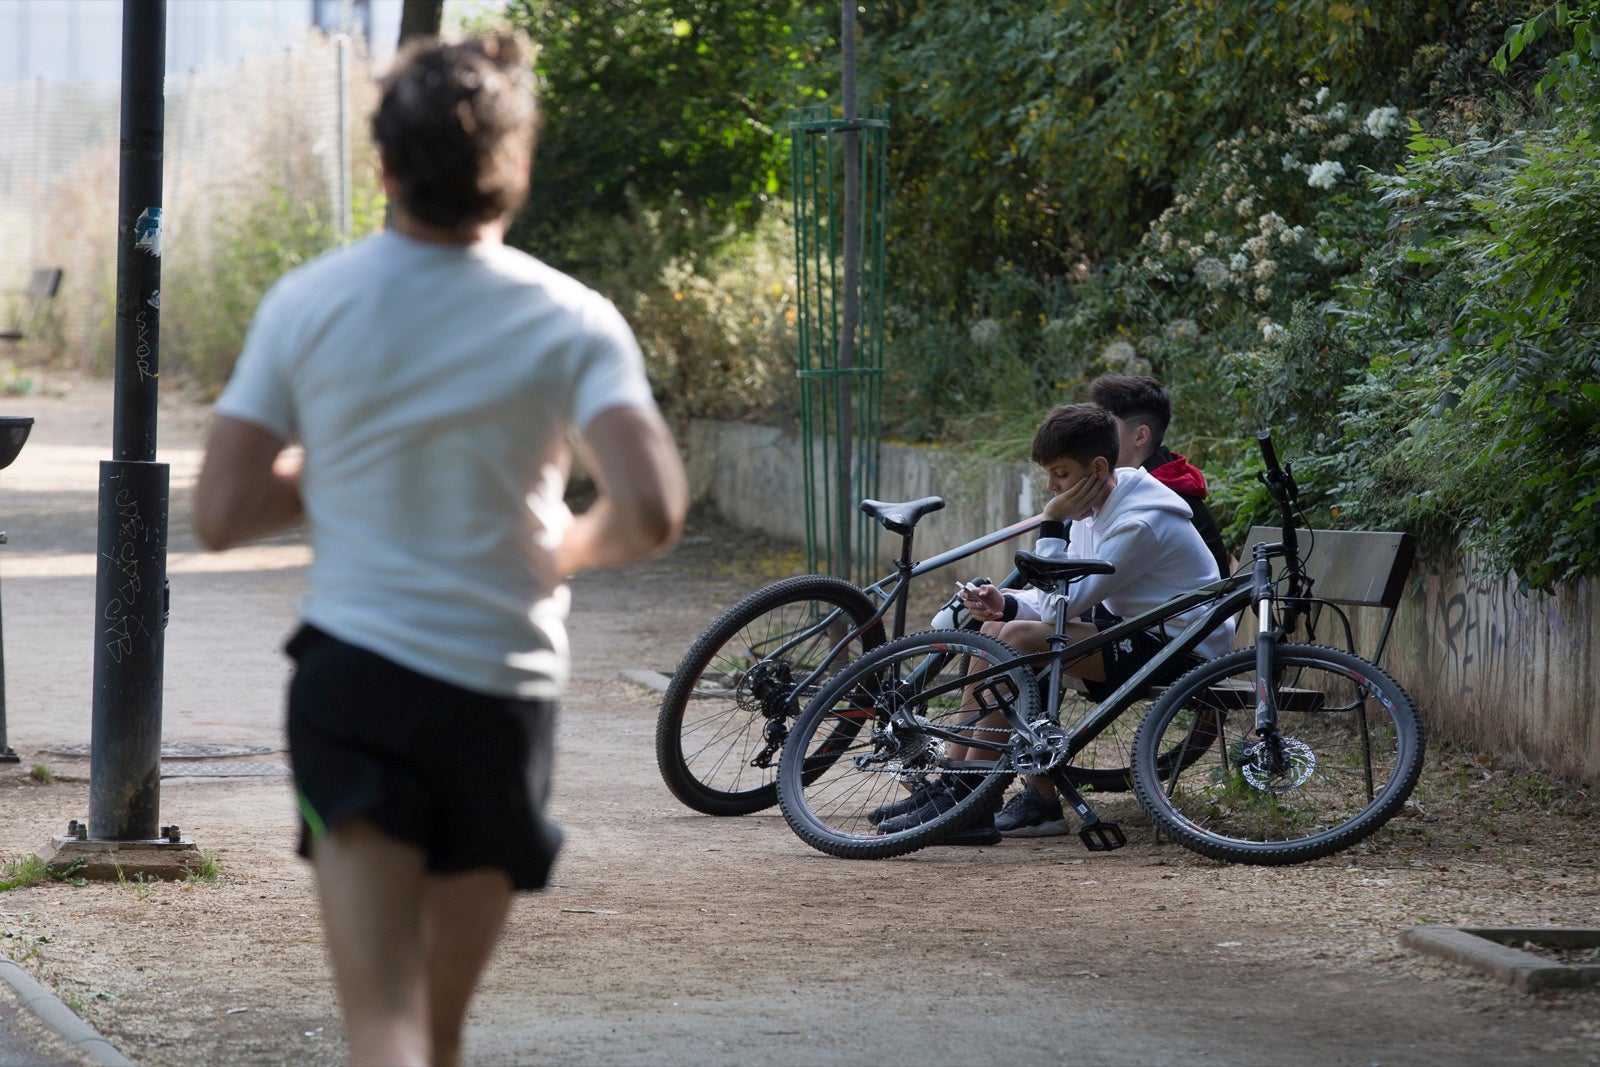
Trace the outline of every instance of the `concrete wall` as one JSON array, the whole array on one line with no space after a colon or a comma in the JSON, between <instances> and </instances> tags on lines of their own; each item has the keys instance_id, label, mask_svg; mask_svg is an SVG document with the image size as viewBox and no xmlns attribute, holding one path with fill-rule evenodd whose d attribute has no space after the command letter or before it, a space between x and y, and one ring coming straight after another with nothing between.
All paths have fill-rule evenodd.
<instances>
[{"instance_id":1,"label":"concrete wall","mask_svg":"<svg viewBox=\"0 0 1600 1067\"><path fill-rule=\"evenodd\" d=\"M680 437L689 470L691 493L696 501L708 503L731 524L802 542L806 535L803 453L797 433L731 422L696 421ZM1001 463L930 449L886 445L881 449L878 500L903 501L936 495L946 499L946 508L923 519L917 527L913 558L923 560L1037 513L1042 483L1030 463ZM984 574L998 579L1010 571L1015 550L1033 546L1029 537L993 548L953 567L966 577ZM880 535L879 554L885 574L900 547L900 537L884 532Z\"/></svg>"},{"instance_id":2,"label":"concrete wall","mask_svg":"<svg viewBox=\"0 0 1600 1067\"><path fill-rule=\"evenodd\" d=\"M1519 592L1515 579L1493 577L1471 556L1455 560L1414 583L1399 616L1386 666L1403 683L1440 733L1593 784L1600 784L1600 602L1594 581L1576 581L1549 595Z\"/></svg>"},{"instance_id":3,"label":"concrete wall","mask_svg":"<svg viewBox=\"0 0 1600 1067\"><path fill-rule=\"evenodd\" d=\"M1490 577L1476 559L1419 561L1382 662L1415 699L1432 735L1446 737L1587 783L1600 786L1600 602L1594 582L1576 582L1549 596L1519 592L1515 580ZM804 541L803 470L798 435L773 428L705 421L692 424L682 436L695 500L710 504L732 524ZM900 500L942 495L948 506L919 524L915 555L921 560L1036 513L1042 489L1030 464L994 462L930 449L884 446L880 466L879 499ZM1030 546L1025 541L1007 543L954 568L964 575L1007 573L1015 548ZM1372 611L1357 619L1357 650L1370 656L1379 632ZM898 538L885 534L879 549L885 563L898 547Z\"/></svg>"}]
</instances>

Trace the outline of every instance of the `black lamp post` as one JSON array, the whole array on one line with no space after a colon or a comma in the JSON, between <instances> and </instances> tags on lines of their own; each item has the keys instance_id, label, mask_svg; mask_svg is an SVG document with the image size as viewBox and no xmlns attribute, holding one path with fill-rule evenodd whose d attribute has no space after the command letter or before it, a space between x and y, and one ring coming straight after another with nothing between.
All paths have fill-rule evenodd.
<instances>
[{"instance_id":1,"label":"black lamp post","mask_svg":"<svg viewBox=\"0 0 1600 1067\"><path fill-rule=\"evenodd\" d=\"M14 416L0 416L0 469L7 467L16 459L27 439L34 421L32 417ZM7 742L4 670L3 631L0 631L0 763L17 763L20 759ZM0 530L0 545L7 542L6 534Z\"/></svg>"}]
</instances>

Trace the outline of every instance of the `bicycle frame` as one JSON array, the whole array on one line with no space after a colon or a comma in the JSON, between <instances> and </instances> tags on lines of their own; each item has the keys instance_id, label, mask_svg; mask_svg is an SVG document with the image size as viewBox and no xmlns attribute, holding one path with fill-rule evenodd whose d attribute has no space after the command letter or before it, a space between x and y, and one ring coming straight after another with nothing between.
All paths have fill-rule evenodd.
<instances>
[{"instance_id":1,"label":"bicycle frame","mask_svg":"<svg viewBox=\"0 0 1600 1067\"><path fill-rule=\"evenodd\" d=\"M1036 751L1042 745L1063 753L1051 766L1069 761L1140 696L1163 669L1198 646L1226 618L1239 612L1256 597L1255 571L1251 569L1173 598L1147 611L1117 623L1091 637L1020 657L965 676L960 680L924 691L923 696L933 697L971 685L979 686L1020 666L1049 673L1047 716L1052 723L1059 710L1060 669L1067 663L1095 653L1130 634L1155 628L1168 620L1208 603L1212 605L1206 612L1189 622L1163 649L1095 707L1067 733L1064 750L1041 737L1036 724L1007 721ZM925 733L960 745L974 744L971 737L958 732L923 726ZM1281 554L1281 545L1272 547L1270 558ZM1058 607L1058 614L1065 611L1064 601ZM1056 620L1058 633L1063 619Z\"/></svg>"},{"instance_id":2,"label":"bicycle frame","mask_svg":"<svg viewBox=\"0 0 1600 1067\"><path fill-rule=\"evenodd\" d=\"M842 650L884 618L893 606L895 613L892 637L898 637L904 634L911 580L1037 529L1045 519L1041 514L984 535L918 563L910 559L914 531L903 535L902 551L895 561L895 573L887 575L862 590L880 601L878 608L866 621L839 640L810 674L795 686L795 692L803 692L830 668ZM843 612L836 608L811 626L794 634L790 639L767 654L767 658L780 657L791 648L824 631L838 621Z\"/></svg>"},{"instance_id":3,"label":"bicycle frame","mask_svg":"<svg viewBox=\"0 0 1600 1067\"><path fill-rule=\"evenodd\" d=\"M929 691L924 695L935 696L969 686L979 689L989 680L1020 666L1048 675L1045 719L1036 725L1017 721L1009 706L1000 707L1011 728L1019 734L1027 749L1016 770L1048 773L1071 759L1150 687L1154 679L1176 660L1190 653L1227 618L1253 603L1258 617L1256 644L1258 680L1273 677L1275 647L1295 629L1310 600L1311 580L1305 575L1299 555L1294 513L1298 494L1291 472L1280 466L1268 431L1262 431L1257 437L1266 470L1261 476L1280 511L1283 541L1252 546L1252 568L1178 596L1083 640L1069 642L1065 637L1067 589L1072 577L1057 581L1058 602L1049 649L984 669ZM1208 603L1212 606L1187 624L1180 633L1065 734L1058 725L1061 676L1064 665L1093 654L1132 633L1163 627L1167 621ZM1278 708L1273 687L1257 682L1255 733L1264 739L1275 732ZM1287 559L1287 594L1281 597L1275 593L1270 560ZM930 729L928 733L958 744L971 744L971 738L954 731ZM926 675L921 669L912 678Z\"/></svg>"}]
</instances>

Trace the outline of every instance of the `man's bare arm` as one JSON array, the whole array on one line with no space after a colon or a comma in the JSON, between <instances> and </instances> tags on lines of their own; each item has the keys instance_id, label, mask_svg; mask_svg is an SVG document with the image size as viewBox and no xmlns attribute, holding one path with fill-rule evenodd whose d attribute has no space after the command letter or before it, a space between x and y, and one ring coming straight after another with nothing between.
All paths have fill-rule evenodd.
<instances>
[{"instance_id":1,"label":"man's bare arm","mask_svg":"<svg viewBox=\"0 0 1600 1067\"><path fill-rule=\"evenodd\" d=\"M657 411L620 405L600 412L587 426L579 443L585 464L597 483L599 498L569 526L554 556L560 573L569 575L583 569L639 561L673 545L681 533L688 505L687 478L670 432Z\"/></svg>"},{"instance_id":2,"label":"man's bare arm","mask_svg":"<svg viewBox=\"0 0 1600 1067\"><path fill-rule=\"evenodd\" d=\"M300 458L282 455L286 442L263 426L226 416L218 416L211 430L194 494L192 525L198 541L210 551L220 551L293 526L304 516L299 489Z\"/></svg>"}]
</instances>

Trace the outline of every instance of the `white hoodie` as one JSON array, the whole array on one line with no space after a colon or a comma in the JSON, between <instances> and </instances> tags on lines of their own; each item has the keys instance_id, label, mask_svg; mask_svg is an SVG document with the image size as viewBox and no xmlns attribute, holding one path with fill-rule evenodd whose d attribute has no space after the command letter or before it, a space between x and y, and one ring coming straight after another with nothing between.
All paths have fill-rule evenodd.
<instances>
[{"instance_id":1,"label":"white hoodie","mask_svg":"<svg viewBox=\"0 0 1600 1067\"><path fill-rule=\"evenodd\" d=\"M1097 513L1071 524L1068 539L1040 536L1034 552L1048 558L1099 559L1113 564L1115 573L1086 576L1069 586L1066 618L1075 619L1098 604L1125 620L1179 595L1219 580L1217 563L1191 522L1192 510L1178 495L1142 469L1125 467L1116 469L1117 484ZM1056 594L1030 588L1011 591L1018 603L1018 618L1054 619ZM1206 659L1226 653L1233 645L1233 623L1231 618L1206 638L1195 651ZM1174 637L1205 608L1201 607L1166 621L1165 632Z\"/></svg>"}]
</instances>

